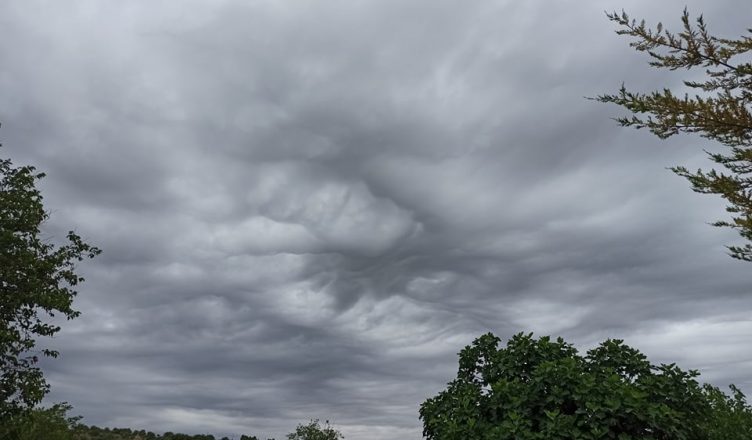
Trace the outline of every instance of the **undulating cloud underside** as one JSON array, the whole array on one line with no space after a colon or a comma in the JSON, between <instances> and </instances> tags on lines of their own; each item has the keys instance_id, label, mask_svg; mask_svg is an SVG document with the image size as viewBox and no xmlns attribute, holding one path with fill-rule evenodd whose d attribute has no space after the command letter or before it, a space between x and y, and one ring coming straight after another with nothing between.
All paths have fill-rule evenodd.
<instances>
[{"instance_id":1,"label":"undulating cloud underside","mask_svg":"<svg viewBox=\"0 0 752 440\"><path fill-rule=\"evenodd\" d=\"M693 14L704 13L712 33L735 38L751 26L746 1L474 1L106 1L53 2L18 0L0 4L2 70L0 76L1 155L48 172L42 189L52 216L45 233L60 238L69 227L104 250L102 257L81 267L87 279L76 302L83 316L64 324L60 336L48 342L63 354L44 366L54 388L49 401L69 401L89 424L224 435L245 433L279 438L309 418L329 419L351 440L420 439L418 405L453 377L459 349L487 330L505 337L521 331L560 335L585 350L608 337L621 338L658 361L701 370L702 379L723 387L732 382L752 394L752 305L749 264L729 259L723 246L739 242L735 233L707 226L724 215L722 201L697 195L666 166L707 167L703 149L720 148L697 137L658 140L647 133L619 129L611 119L621 111L583 98L618 89L623 80L635 91L680 86L687 73L654 72L615 32L602 10L621 10L675 28L685 3Z\"/></svg>"}]
</instances>

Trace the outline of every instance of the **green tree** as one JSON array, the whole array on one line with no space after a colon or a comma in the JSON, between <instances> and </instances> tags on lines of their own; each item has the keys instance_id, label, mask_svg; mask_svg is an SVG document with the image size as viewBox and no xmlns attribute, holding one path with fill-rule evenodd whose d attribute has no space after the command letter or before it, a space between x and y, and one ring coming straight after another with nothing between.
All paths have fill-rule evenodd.
<instances>
[{"instance_id":1,"label":"green tree","mask_svg":"<svg viewBox=\"0 0 752 440\"><path fill-rule=\"evenodd\" d=\"M299 424L294 432L287 435L287 440L337 440L344 439L344 436L330 425L328 421L326 421L324 426L320 425L319 420L312 420L306 425Z\"/></svg>"},{"instance_id":2,"label":"green tree","mask_svg":"<svg viewBox=\"0 0 752 440\"><path fill-rule=\"evenodd\" d=\"M13 418L38 404L49 389L42 372L37 365L40 356L56 357L58 353L53 350L36 348L37 337L52 337L60 328L49 319L59 314L69 320L79 315L71 306L76 292L73 288L84 280L75 271L75 263L99 254L100 250L86 243L72 231L68 233L66 244L57 246L43 237L39 228L49 215L44 209L40 192L36 187L36 182L45 176L30 166L15 168L9 159L0 160L0 426L9 426Z\"/></svg>"},{"instance_id":3,"label":"green tree","mask_svg":"<svg viewBox=\"0 0 752 440\"><path fill-rule=\"evenodd\" d=\"M699 193L719 195L728 202L726 210L731 214L731 219L714 222L715 226L734 228L748 242L741 246L728 246L731 257L752 262L752 196L752 115L749 108L752 103L752 65L749 61L749 54L752 49L752 36L743 36L737 39L718 38L709 33L702 15L693 24L686 9L682 16L683 30L678 33L669 32L659 22L653 30L645 25L645 21L632 20L625 12L608 14L608 18L619 25L618 34L634 38L630 46L649 55L651 66L671 70L705 68L704 80L697 81L684 81L684 85L694 93L676 93L667 88L645 94L628 91L624 86L615 94L597 96L598 101L618 104L631 112L631 116L616 119L620 125L647 129L662 139L681 133L694 133L728 147L725 153L708 152L710 159L722 167L720 172L713 169L706 172L700 169L693 173L681 165L670 169L689 180L693 190Z\"/></svg>"},{"instance_id":4,"label":"green tree","mask_svg":"<svg viewBox=\"0 0 752 440\"><path fill-rule=\"evenodd\" d=\"M730 386L731 390L731 396L728 396L717 388L707 385L704 390L713 409L713 419L708 425L708 440L725 440L737 438L741 438L752 439L752 407L747 403L744 395L739 389L734 386ZM747 437L742 436L745 432Z\"/></svg>"},{"instance_id":5,"label":"green tree","mask_svg":"<svg viewBox=\"0 0 752 440\"><path fill-rule=\"evenodd\" d=\"M22 440L73 440L73 430L77 425L79 417L70 417L67 413L73 408L64 402L60 404L56 404L48 408L36 408L26 412L16 417L13 424L0 429L3 439Z\"/></svg>"},{"instance_id":6,"label":"green tree","mask_svg":"<svg viewBox=\"0 0 752 440\"><path fill-rule=\"evenodd\" d=\"M710 439L749 440L752 434L747 423L751 414L741 392L730 400L717 389L699 384L695 379L697 371L686 372L673 365L652 365L643 354L617 340L608 340L582 357L573 346L560 339L553 340L548 337L535 339L530 335L518 334L510 339L505 348L499 348L500 339L490 333L480 337L460 352L458 375L446 389L423 403L420 412L425 437L430 440L521 440L570 439L591 440L609 438L621 440L652 439L706 440ZM726 429L720 424L739 419L734 429ZM712 437L713 429L718 429L719 435Z\"/></svg>"}]
</instances>

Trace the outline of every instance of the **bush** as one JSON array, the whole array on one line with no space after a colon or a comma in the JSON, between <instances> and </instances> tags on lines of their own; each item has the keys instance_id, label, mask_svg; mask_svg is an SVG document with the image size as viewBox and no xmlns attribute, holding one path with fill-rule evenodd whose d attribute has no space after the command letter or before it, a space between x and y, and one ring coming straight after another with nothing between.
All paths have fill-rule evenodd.
<instances>
[{"instance_id":1,"label":"bush","mask_svg":"<svg viewBox=\"0 0 752 440\"><path fill-rule=\"evenodd\" d=\"M459 368L456 379L448 384L448 388L422 404L420 411L425 437L430 440L451 440L616 439L748 440L752 438L752 413L741 392L733 387L734 395L730 398L716 388L699 384L695 379L699 374L695 371L684 371L673 364L653 365L638 351L626 345L620 340L608 340L582 357L572 345L560 339L552 340L548 337L535 339L530 335L518 334L508 341L506 348L498 348L500 339L489 333L477 339L460 353Z\"/></svg>"}]
</instances>

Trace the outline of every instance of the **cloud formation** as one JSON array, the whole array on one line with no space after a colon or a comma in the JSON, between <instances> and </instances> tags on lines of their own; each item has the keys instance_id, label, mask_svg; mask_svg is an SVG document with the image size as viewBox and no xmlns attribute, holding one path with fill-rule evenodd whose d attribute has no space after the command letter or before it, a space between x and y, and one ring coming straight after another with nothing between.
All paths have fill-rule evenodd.
<instances>
[{"instance_id":1,"label":"cloud formation","mask_svg":"<svg viewBox=\"0 0 752 440\"><path fill-rule=\"evenodd\" d=\"M47 233L58 237L71 226L106 252L82 269L87 279L76 302L83 313L51 342L63 356L44 365L54 389L50 400L68 400L90 424L177 431L281 436L309 418L331 419L349 439L420 438L417 406L452 379L459 349L487 330L506 338L520 331L561 335L585 349L608 337L624 338L654 359L700 369L705 379L722 386L732 382L751 391L750 309L748 265L728 259L722 245L736 242L735 234L706 225L723 215L722 202L694 194L664 167L675 165L706 166L703 140L689 137L664 141L614 126L618 110L582 98L617 89L623 80L640 91L681 84L682 76L653 71L613 30L602 11L628 7L633 15L675 26L685 3L547 2L358 1L346 2L213 1L165 2L78 1L71 3L17 1L0 5L2 25L0 90L3 154L48 172L42 188L52 216ZM690 12L704 14L713 32L732 37L746 29L743 1L689 1Z\"/></svg>"}]
</instances>

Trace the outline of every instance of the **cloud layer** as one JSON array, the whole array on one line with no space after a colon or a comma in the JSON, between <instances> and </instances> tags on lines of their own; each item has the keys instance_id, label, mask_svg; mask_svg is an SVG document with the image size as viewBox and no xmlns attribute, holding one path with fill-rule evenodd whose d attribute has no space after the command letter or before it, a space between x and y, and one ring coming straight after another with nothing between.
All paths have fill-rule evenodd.
<instances>
[{"instance_id":1,"label":"cloud layer","mask_svg":"<svg viewBox=\"0 0 752 440\"><path fill-rule=\"evenodd\" d=\"M682 75L654 71L613 30L602 9L622 9L616 2L393 1L309 2L256 1L92 2L9 1L0 6L2 24L0 90L3 154L48 172L42 188L52 216L47 233L58 237L71 226L106 252L81 268L87 279L76 302L83 313L51 341L63 356L44 365L54 389L50 400L68 400L89 424L178 431L281 436L309 418L331 419L349 439L421 438L417 406L452 379L459 349L487 330L506 337L521 331L561 335L585 349L608 337L618 337L645 351L652 359L700 369L705 380L724 386L732 381L752 393L750 266L728 259L722 246L737 241L735 234L706 225L723 215L723 202L694 194L665 166L709 166L701 149L716 147L694 137L660 141L645 133L619 129L610 119L620 111L582 98L616 90L623 81L639 91L681 84ZM713 31L732 38L746 29L743 1L696 1L687 4L692 13L704 13ZM628 12L675 27L686 2L636 2Z\"/></svg>"}]
</instances>

